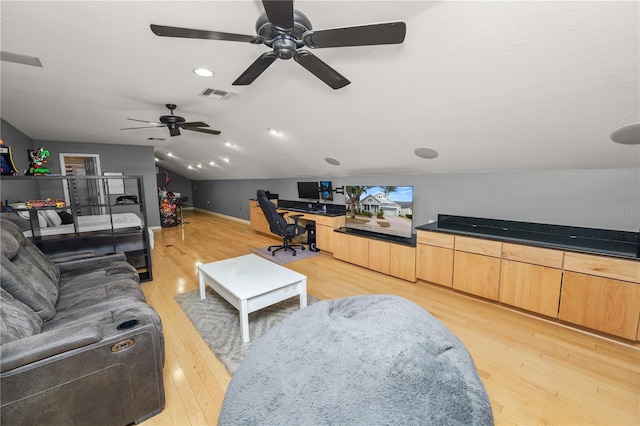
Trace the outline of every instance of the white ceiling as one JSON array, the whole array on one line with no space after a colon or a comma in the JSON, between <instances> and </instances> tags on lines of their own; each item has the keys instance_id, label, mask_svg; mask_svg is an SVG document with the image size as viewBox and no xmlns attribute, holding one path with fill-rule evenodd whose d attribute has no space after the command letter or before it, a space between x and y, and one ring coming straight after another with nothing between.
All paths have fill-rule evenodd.
<instances>
[{"instance_id":1,"label":"white ceiling","mask_svg":"<svg viewBox=\"0 0 640 426\"><path fill-rule=\"evenodd\" d=\"M296 1L296 8L303 12L317 29L399 20L407 22L406 41L400 45L316 49L312 52L353 82L341 90L333 90L293 61L278 60L250 86L230 85L268 47L237 42L156 37L148 27L154 24L255 35L255 21L263 9L260 1L1 1L1 50L41 58L42 68L1 61L1 117L35 140L145 145L153 146L166 168L193 179L224 179L339 176L511 170L637 168L640 163L640 146L615 144L609 136L618 127L640 122L640 2L533 1L447 2L415 1ZM191 121L203 121L223 133L218 136L182 131L182 136L171 138L165 128L122 131L118 129L137 125L127 117L152 121L167 113L166 102L178 104L177 114ZM206 87L238 93L229 101L198 96ZM413 153L420 146L438 151L437 159L421 159ZM216 72L212 78L202 78L191 71L204 66ZM269 127L282 130L277 138L266 132ZM327 164L325 156L340 160L340 166ZM202 169L188 170L185 166L203 164ZM166 138L162 141L149 141L148 137Z\"/></svg>"}]
</instances>

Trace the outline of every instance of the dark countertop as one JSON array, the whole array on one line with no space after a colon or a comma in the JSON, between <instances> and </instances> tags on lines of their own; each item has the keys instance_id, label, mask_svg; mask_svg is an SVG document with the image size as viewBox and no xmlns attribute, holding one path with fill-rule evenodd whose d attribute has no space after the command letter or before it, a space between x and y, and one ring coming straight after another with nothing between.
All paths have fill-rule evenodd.
<instances>
[{"instance_id":1,"label":"dark countertop","mask_svg":"<svg viewBox=\"0 0 640 426\"><path fill-rule=\"evenodd\" d=\"M629 259L640 259L640 233L544 224L467 217L447 215L439 215L437 222L416 227L417 230L424 230L466 236L483 238L491 240L585 253L596 254Z\"/></svg>"}]
</instances>

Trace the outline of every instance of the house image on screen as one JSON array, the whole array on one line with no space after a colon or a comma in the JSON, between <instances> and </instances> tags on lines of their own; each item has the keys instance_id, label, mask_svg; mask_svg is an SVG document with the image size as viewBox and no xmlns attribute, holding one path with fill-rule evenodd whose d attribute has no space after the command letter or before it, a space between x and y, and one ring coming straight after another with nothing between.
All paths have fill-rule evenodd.
<instances>
[{"instance_id":1,"label":"house image on screen","mask_svg":"<svg viewBox=\"0 0 640 426\"><path fill-rule=\"evenodd\" d=\"M402 208L399 204L390 199L382 193L380 192L374 195L367 195L360 203L362 207L362 210L370 212L375 215L382 211L385 216L399 216Z\"/></svg>"}]
</instances>

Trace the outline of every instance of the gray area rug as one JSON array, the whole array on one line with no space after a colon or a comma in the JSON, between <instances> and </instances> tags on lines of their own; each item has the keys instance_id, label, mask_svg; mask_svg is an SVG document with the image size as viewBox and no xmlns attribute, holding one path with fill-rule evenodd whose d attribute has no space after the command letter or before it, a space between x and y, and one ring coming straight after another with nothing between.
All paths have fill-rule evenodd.
<instances>
[{"instance_id":1,"label":"gray area rug","mask_svg":"<svg viewBox=\"0 0 640 426\"><path fill-rule=\"evenodd\" d=\"M319 255L319 252L314 252L307 249L303 251L300 249L296 249L297 253L296 256L293 256L292 252L283 250L279 251L273 257L272 252L267 251L267 247L255 249L251 251L263 257L276 263L281 265L295 261L311 258Z\"/></svg>"},{"instance_id":2,"label":"gray area rug","mask_svg":"<svg viewBox=\"0 0 640 426\"><path fill-rule=\"evenodd\" d=\"M240 335L240 321L238 311L224 299L207 286L206 299L201 301L198 290L176 295L175 299L192 322L206 343L226 368L228 372L232 375L258 339L274 326L293 313L299 310L299 296L294 297L249 314L249 330L250 342L242 343ZM315 297L307 295L307 304L310 305L318 301Z\"/></svg>"}]
</instances>

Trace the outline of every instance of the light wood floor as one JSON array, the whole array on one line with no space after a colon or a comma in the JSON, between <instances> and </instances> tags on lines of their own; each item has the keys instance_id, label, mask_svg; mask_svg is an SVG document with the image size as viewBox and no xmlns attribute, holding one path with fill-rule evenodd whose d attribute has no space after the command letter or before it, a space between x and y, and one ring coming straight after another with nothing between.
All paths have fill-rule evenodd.
<instances>
[{"instance_id":1,"label":"light wood floor","mask_svg":"<svg viewBox=\"0 0 640 426\"><path fill-rule=\"evenodd\" d=\"M316 257L287 264L289 268L308 276L308 292L321 299L376 293L396 294L416 302L442 321L466 345L475 362L489 395L497 424L616 425L640 425L640 348L571 329L479 300L425 282L411 283L333 259L327 252ZM249 253L251 249L273 244L274 239L254 233L246 223L196 211L186 211L186 225L156 231L153 255L153 281L141 285L149 301L157 310L162 318L166 342L166 362L164 372L166 405L162 413L146 421L143 425L215 425L230 378L225 369L212 353L174 300L174 295L197 289L196 265Z\"/></svg>"}]
</instances>

